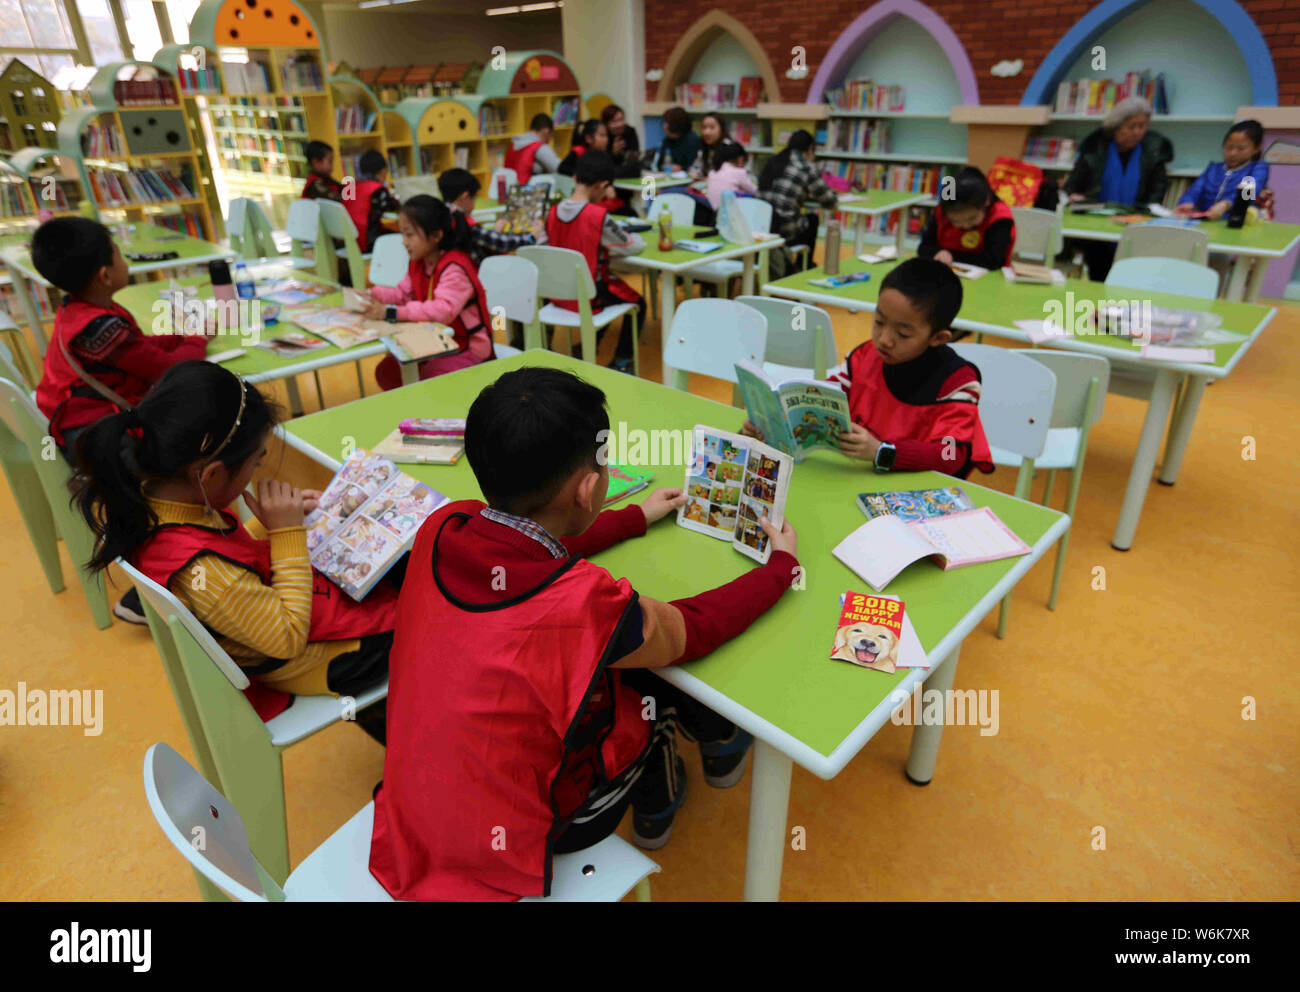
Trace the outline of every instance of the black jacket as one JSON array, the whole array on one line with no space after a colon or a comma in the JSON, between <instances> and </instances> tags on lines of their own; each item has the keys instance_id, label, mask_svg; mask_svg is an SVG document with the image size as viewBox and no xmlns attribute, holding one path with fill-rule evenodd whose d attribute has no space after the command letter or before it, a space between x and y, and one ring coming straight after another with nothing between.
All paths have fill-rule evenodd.
<instances>
[{"instance_id":1,"label":"black jacket","mask_svg":"<svg viewBox=\"0 0 1300 992\"><path fill-rule=\"evenodd\" d=\"M1100 196L1102 176L1112 137L1110 133L1099 127L1084 139L1074 166L1064 185L1066 192L1082 194L1087 200L1096 200ZM1148 129L1142 140L1139 187L1135 203L1142 204L1162 201L1167 190L1168 180L1165 166L1175 157L1172 142L1157 132Z\"/></svg>"}]
</instances>

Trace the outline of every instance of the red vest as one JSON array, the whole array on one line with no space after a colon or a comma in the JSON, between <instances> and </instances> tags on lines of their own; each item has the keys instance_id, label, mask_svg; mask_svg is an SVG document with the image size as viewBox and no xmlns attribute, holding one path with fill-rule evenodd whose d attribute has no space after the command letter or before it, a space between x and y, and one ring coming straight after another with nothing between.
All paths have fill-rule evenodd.
<instances>
[{"instance_id":1,"label":"red vest","mask_svg":"<svg viewBox=\"0 0 1300 992\"><path fill-rule=\"evenodd\" d=\"M607 211L605 205L587 203L572 221L567 222L560 220L558 206L552 208L547 218L546 229L549 245L578 251L584 256L598 289L606 288L619 299L631 303L637 303L641 297L634 289L609 272L609 253L602 243L602 235ZM557 305L567 310L578 312L577 301L551 300ZM593 313L603 308L593 306Z\"/></svg>"},{"instance_id":2,"label":"red vest","mask_svg":"<svg viewBox=\"0 0 1300 992\"><path fill-rule=\"evenodd\" d=\"M470 325L465 322L465 314L468 306L456 315L451 325L458 348L463 352L468 347L470 335L480 328L490 328L488 322L490 313L486 292L478 278L476 267L468 255L455 250L442 253L431 275L426 273L423 260L412 260L408 268L408 277L411 283L413 300L423 302L432 301L436 286L444 270L451 265L457 265L468 278L475 292L471 302L478 308L478 323ZM496 356L489 355L489 361Z\"/></svg>"},{"instance_id":3,"label":"red vest","mask_svg":"<svg viewBox=\"0 0 1300 992\"><path fill-rule=\"evenodd\" d=\"M529 180L533 173L534 162L538 151L545 143L539 140L518 149L512 147L506 154L504 160L504 168L514 170L520 184L526 184Z\"/></svg>"},{"instance_id":4,"label":"red vest","mask_svg":"<svg viewBox=\"0 0 1300 992\"><path fill-rule=\"evenodd\" d=\"M949 349L950 361L939 364L931 381L921 384L911 402L897 398L884 379L884 366L873 344L869 341L854 350L848 357L848 369L851 381L849 392L849 408L854 422L866 428L880 440L893 443L900 441L934 441L952 437L965 457L959 461L951 474L965 476L971 464L986 472L994 470L991 455L979 415L977 404L963 400L945 400L938 395L943 382L966 363Z\"/></svg>"},{"instance_id":5,"label":"red vest","mask_svg":"<svg viewBox=\"0 0 1300 992\"><path fill-rule=\"evenodd\" d=\"M940 209L936 211L936 235L939 248L954 254L979 251L983 243L985 234L991 225L1002 220L1012 220L1011 239L1006 259L1000 264L1005 265L1009 264L1014 250L1016 232L1011 207L995 196L993 204L985 211L985 219L978 227L967 230L959 229L949 221L944 210Z\"/></svg>"},{"instance_id":6,"label":"red vest","mask_svg":"<svg viewBox=\"0 0 1300 992\"><path fill-rule=\"evenodd\" d=\"M343 203L357 230L359 245L364 254L369 245L370 206L374 193L384 185L374 179L364 179L356 181L353 199L344 199Z\"/></svg>"},{"instance_id":7,"label":"red vest","mask_svg":"<svg viewBox=\"0 0 1300 992\"><path fill-rule=\"evenodd\" d=\"M601 666L637 598L629 583L580 558L557 560L551 578L531 590L497 604L456 601L443 585L458 562L447 550L441 563L437 548L456 544L455 531L483 509L481 501L459 501L430 516L415 540L400 599L396 634L391 654L384 779L376 794L370 869L396 899L505 901L550 893L554 841L593 788L623 785L649 744L649 724L641 717L640 695L622 684L617 670ZM582 747L584 714L595 707L597 692L615 700L612 716L599 730L584 762L572 760Z\"/></svg>"}]
</instances>

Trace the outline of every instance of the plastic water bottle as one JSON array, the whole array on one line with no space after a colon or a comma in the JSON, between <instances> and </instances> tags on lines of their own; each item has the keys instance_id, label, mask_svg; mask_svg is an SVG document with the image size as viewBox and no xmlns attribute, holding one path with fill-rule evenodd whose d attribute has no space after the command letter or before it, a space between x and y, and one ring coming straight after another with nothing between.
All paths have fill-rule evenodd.
<instances>
[{"instance_id":1,"label":"plastic water bottle","mask_svg":"<svg viewBox=\"0 0 1300 992\"><path fill-rule=\"evenodd\" d=\"M237 294L239 299L248 300L254 299L256 295L256 289L254 281L245 264L241 262L236 265L235 280Z\"/></svg>"},{"instance_id":2,"label":"plastic water bottle","mask_svg":"<svg viewBox=\"0 0 1300 992\"><path fill-rule=\"evenodd\" d=\"M841 225L838 219L833 218L828 223L824 246L824 272L828 275L837 275L839 271L841 244Z\"/></svg>"}]
</instances>

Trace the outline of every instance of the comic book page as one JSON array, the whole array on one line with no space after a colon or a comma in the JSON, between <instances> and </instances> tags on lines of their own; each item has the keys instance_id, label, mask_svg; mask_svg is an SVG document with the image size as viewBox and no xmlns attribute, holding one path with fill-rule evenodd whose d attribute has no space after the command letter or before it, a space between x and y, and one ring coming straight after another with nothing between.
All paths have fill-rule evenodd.
<instances>
[{"instance_id":1,"label":"comic book page","mask_svg":"<svg viewBox=\"0 0 1300 992\"><path fill-rule=\"evenodd\" d=\"M392 325L378 321L367 321L361 314L339 307L320 306L310 305L283 311L282 318L295 324L341 349L379 339L392 331Z\"/></svg>"},{"instance_id":2,"label":"comic book page","mask_svg":"<svg viewBox=\"0 0 1300 992\"><path fill-rule=\"evenodd\" d=\"M398 470L392 462L360 449L351 456L325 490L316 509L306 519L308 551L314 568L335 582L354 599L361 600L411 544L422 522L448 498Z\"/></svg>"},{"instance_id":3,"label":"comic book page","mask_svg":"<svg viewBox=\"0 0 1300 992\"><path fill-rule=\"evenodd\" d=\"M859 494L857 500L859 507L868 518L894 514L905 521L928 519L975 508L974 504L962 489L956 486L926 490L914 490Z\"/></svg>"},{"instance_id":4,"label":"comic book page","mask_svg":"<svg viewBox=\"0 0 1300 992\"><path fill-rule=\"evenodd\" d=\"M687 501L678 511L678 525L732 543L737 550L763 563L771 556L770 541L758 522L766 515L778 528L783 524L785 502L794 462L791 457L754 439L698 425L695 429L685 485Z\"/></svg>"}]
</instances>

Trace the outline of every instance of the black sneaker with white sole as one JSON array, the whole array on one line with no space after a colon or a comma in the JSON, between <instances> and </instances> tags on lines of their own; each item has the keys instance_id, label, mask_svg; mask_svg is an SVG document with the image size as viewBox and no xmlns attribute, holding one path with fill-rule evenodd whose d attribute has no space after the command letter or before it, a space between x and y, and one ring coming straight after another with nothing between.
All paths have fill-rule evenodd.
<instances>
[{"instance_id":1,"label":"black sneaker with white sole","mask_svg":"<svg viewBox=\"0 0 1300 992\"><path fill-rule=\"evenodd\" d=\"M131 624L142 625L147 625L147 619L143 611L143 606L137 590L133 587L113 606L112 613L120 619Z\"/></svg>"},{"instance_id":2,"label":"black sneaker with white sole","mask_svg":"<svg viewBox=\"0 0 1300 992\"><path fill-rule=\"evenodd\" d=\"M752 748L753 736L737 726L729 738L719 741L699 743L705 780L710 786L719 789L732 787L743 777Z\"/></svg>"},{"instance_id":3,"label":"black sneaker with white sole","mask_svg":"<svg viewBox=\"0 0 1300 992\"><path fill-rule=\"evenodd\" d=\"M661 848L669 841L675 814L685 800L687 789L687 777L684 762L673 752L671 770L667 775L661 771L650 781L640 781L634 787L632 840L635 845L645 850L656 850Z\"/></svg>"}]
</instances>

